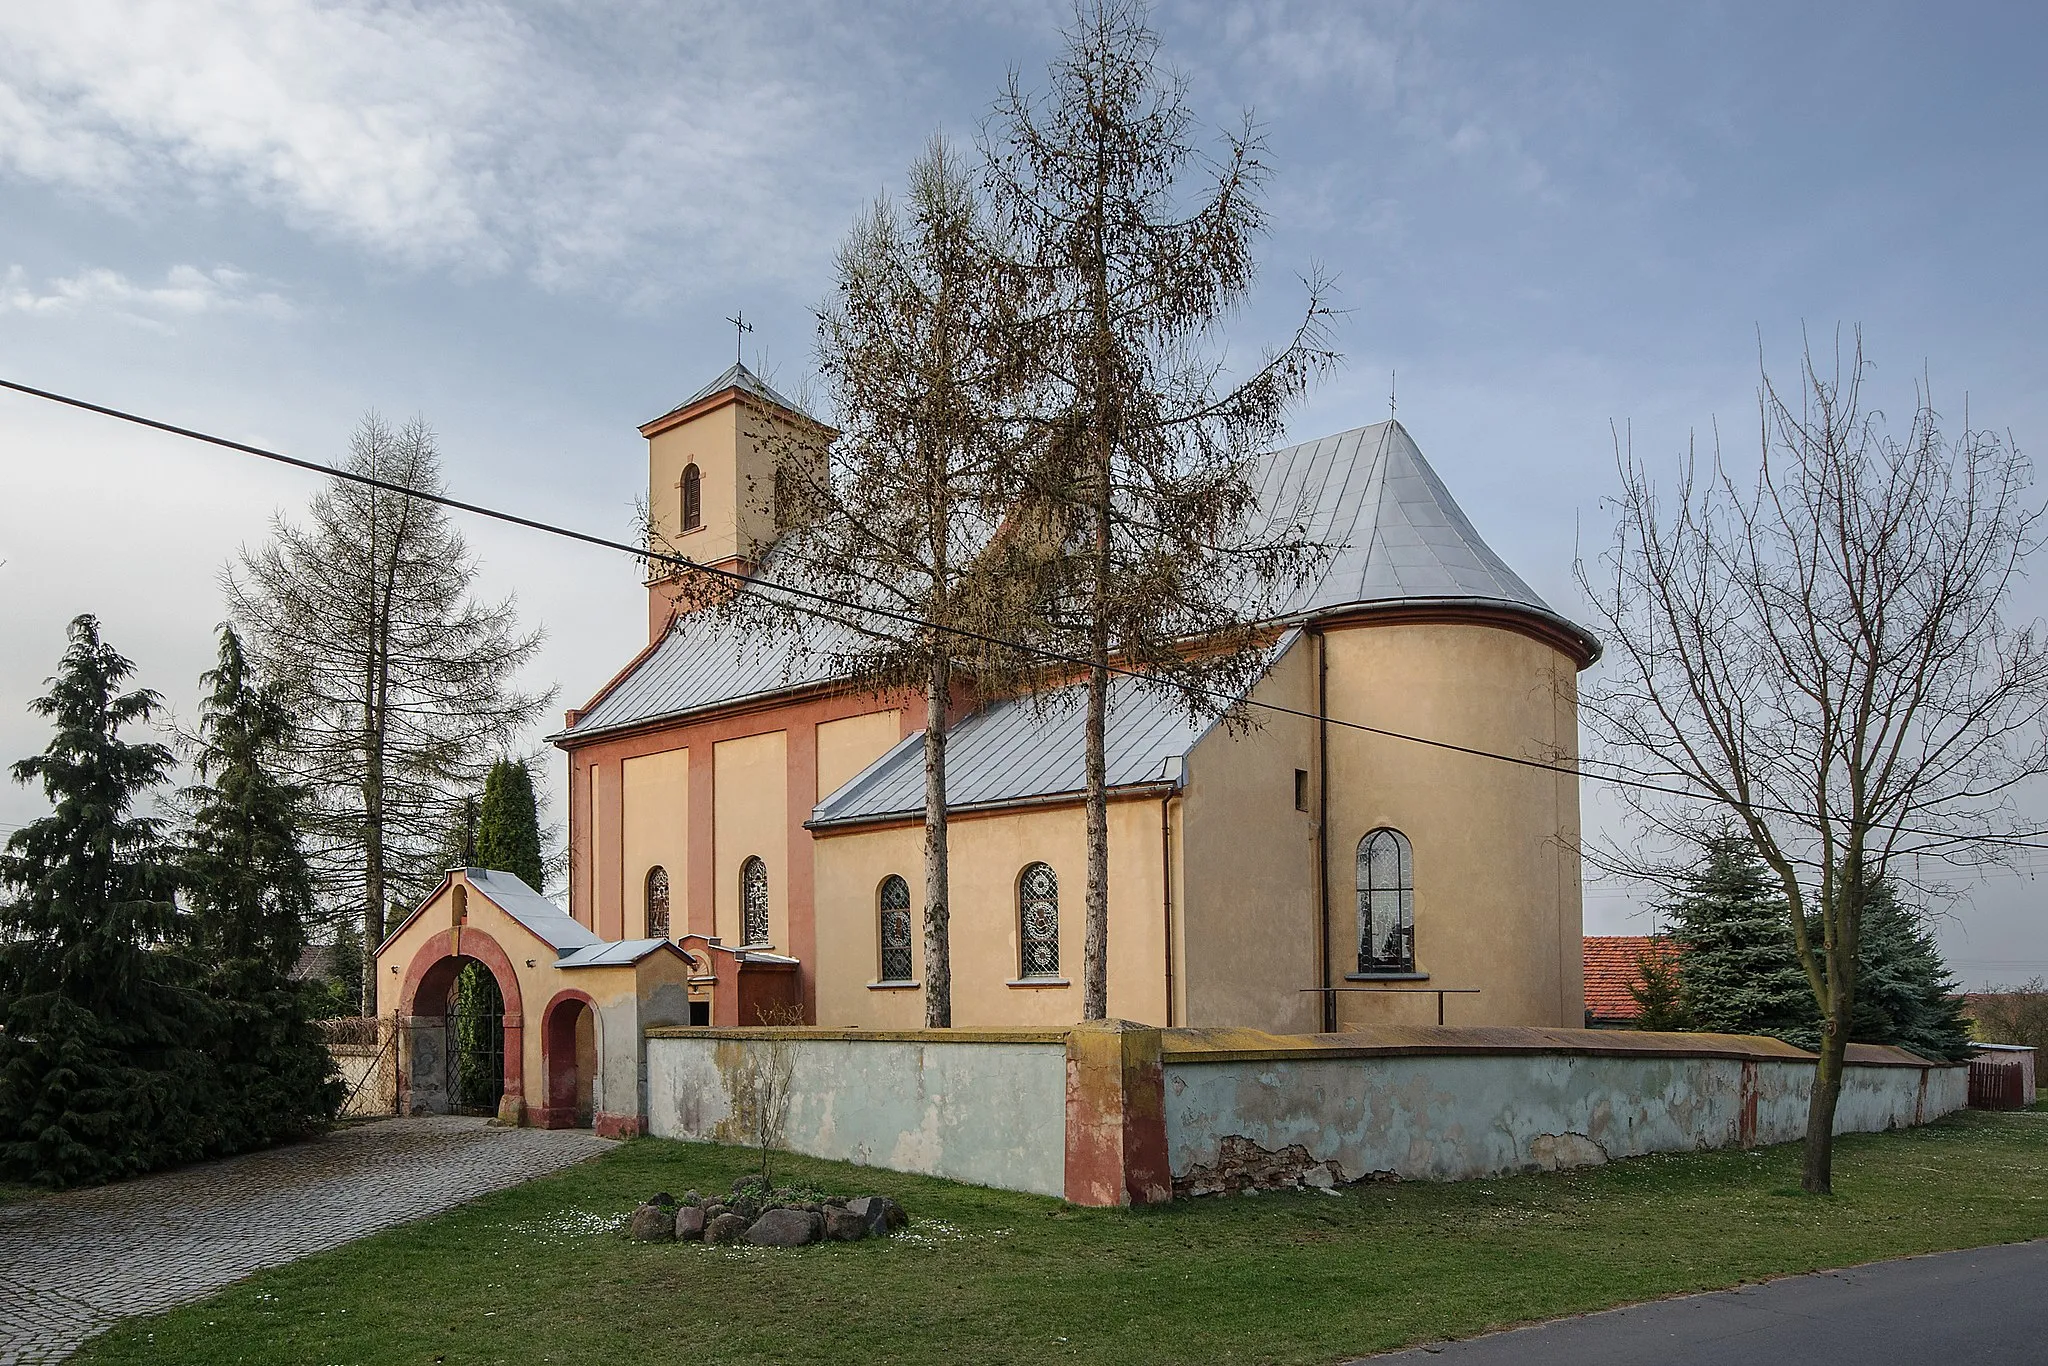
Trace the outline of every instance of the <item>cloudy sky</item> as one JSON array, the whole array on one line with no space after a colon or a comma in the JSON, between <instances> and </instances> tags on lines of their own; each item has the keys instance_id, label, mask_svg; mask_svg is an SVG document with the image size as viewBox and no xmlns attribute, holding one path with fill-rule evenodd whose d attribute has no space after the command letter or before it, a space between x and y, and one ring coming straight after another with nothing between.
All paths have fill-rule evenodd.
<instances>
[{"instance_id":1,"label":"cloudy sky","mask_svg":"<svg viewBox=\"0 0 2048 1366\"><path fill-rule=\"evenodd\" d=\"M364 410L430 420L458 495L621 535L646 476L636 424L665 410L731 361L735 308L755 323L746 357L779 383L800 387L832 247L859 206L890 187L934 129L967 141L1010 67L1039 80L1064 8L1035 0L967 4L500 0L73 0L0 6L0 375L318 459L333 457ZM1264 282L1232 333L1245 351L1284 328L1302 273L1319 266L1339 280L1346 368L1298 412L1300 439L1380 419L1396 371L1400 415L1492 545L1560 609L1584 616L1570 566L1604 536L1616 423L1654 460L1677 455L1693 431L1747 440L1759 359L1789 371L1806 330L1863 325L1883 402L1902 410L1924 366L1944 407L2038 449L2048 407L2041 230L2048 189L2048 22L2029 5L1229 4L1171 0L1157 21L1205 119L1221 126L1254 109L1275 165ZM0 399L0 756L28 754L46 739L25 709L60 652L64 622L86 610L185 716L209 656L220 564L313 490L305 476L11 396ZM641 644L645 614L635 568L603 553L490 526L466 526L491 593L511 592L550 638L532 678L580 701ZM1966 885L1942 938L1970 983L2048 974L2048 922L2032 864ZM1588 931L1647 930L1626 888L1592 886ZM40 813L37 793L0 790L0 831Z\"/></svg>"}]
</instances>

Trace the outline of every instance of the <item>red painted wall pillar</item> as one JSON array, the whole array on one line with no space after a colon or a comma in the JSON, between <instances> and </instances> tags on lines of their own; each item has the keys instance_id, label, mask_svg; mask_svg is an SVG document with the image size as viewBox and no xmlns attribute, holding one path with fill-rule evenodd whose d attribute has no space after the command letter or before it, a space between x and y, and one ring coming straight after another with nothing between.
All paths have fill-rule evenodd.
<instances>
[{"instance_id":1,"label":"red painted wall pillar","mask_svg":"<svg viewBox=\"0 0 2048 1366\"><path fill-rule=\"evenodd\" d=\"M1172 1187L1166 1140L1164 1085L1160 1030L1120 1020L1078 1023L1067 1033L1065 1197L1074 1204L1093 1206L1141 1205L1171 1201Z\"/></svg>"}]
</instances>

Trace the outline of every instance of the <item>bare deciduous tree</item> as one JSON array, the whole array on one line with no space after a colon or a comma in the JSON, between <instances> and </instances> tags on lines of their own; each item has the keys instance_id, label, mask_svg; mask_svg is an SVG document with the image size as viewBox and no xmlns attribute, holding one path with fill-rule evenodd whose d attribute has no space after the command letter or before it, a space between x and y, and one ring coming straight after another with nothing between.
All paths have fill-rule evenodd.
<instances>
[{"instance_id":1,"label":"bare deciduous tree","mask_svg":"<svg viewBox=\"0 0 2048 1366\"><path fill-rule=\"evenodd\" d=\"M821 461L764 426L757 438L775 450L774 514L785 530L774 553L773 576L878 612L836 611L832 630L818 633L815 603L766 592L732 597L730 608L772 630L793 630L828 657L836 673L875 689L915 688L925 702L924 988L928 1028L951 1025L945 734L956 683L973 674L986 686L1005 662L980 642L1022 630L1002 615L1004 597L986 551L998 533L1015 458L1015 423L1005 418L1018 371L1012 356L1018 312L1003 254L956 154L936 138L912 170L902 211L884 199L858 219L838 253L835 297L820 315L817 364L838 430Z\"/></svg>"},{"instance_id":2,"label":"bare deciduous tree","mask_svg":"<svg viewBox=\"0 0 2048 1366\"><path fill-rule=\"evenodd\" d=\"M1634 791L1629 801L1651 832L1690 850L1704 847L1731 815L1783 887L1798 957L1823 1021L1820 1054L1809 1111L1803 1184L1810 1193L1831 1190L1832 1136L1857 985L1855 968L1866 902L1902 856L1918 854L1971 862L1999 857L1999 839L2030 833L2009 799L2017 782L2047 770L2048 654L2034 628L2009 625L2005 614L2024 559L2037 543L2039 509L2027 500L2028 464L2010 442L1967 427L1949 437L1924 388L1902 430L1862 403L1866 367L1859 336L1851 356L1824 373L1807 350L1798 395L1786 396L1765 375L1760 394L1761 459L1753 479L1687 455L1668 503L1631 451L1623 450L1616 536L1598 589L1582 564L1579 579L1598 606L1617 669L1588 696L1587 712L1604 741L1703 802Z\"/></svg>"},{"instance_id":3,"label":"bare deciduous tree","mask_svg":"<svg viewBox=\"0 0 2048 1366\"><path fill-rule=\"evenodd\" d=\"M1261 140L1248 118L1211 162L1199 153L1184 80L1163 67L1140 0L1080 0L1044 97L1028 94L1014 74L983 137L997 219L1018 243L1026 283L1038 305L1029 337L1040 418L1033 476L1022 510L1065 555L1017 570L1039 576L1045 636L1057 653L1086 660L1087 881L1083 1015L1107 1014L1108 865L1105 739L1112 665L1139 672L1199 713L1215 714L1263 668L1262 603L1297 583L1320 558L1297 519L1259 517L1250 460L1280 432L1284 411L1336 357L1327 345L1325 287L1311 280L1303 319L1285 346L1262 355L1247 377L1230 384L1214 333L1248 295L1256 274L1254 247L1266 225L1257 195L1267 173ZM1012 542L1028 554L1034 537Z\"/></svg>"},{"instance_id":4,"label":"bare deciduous tree","mask_svg":"<svg viewBox=\"0 0 2048 1366\"><path fill-rule=\"evenodd\" d=\"M478 789L490 763L553 699L516 690L514 676L540 644L540 632L519 633L513 601L485 602L472 597L477 563L439 506L405 494L338 479L312 500L303 527L276 515L268 544L244 552L222 574L229 607L261 672L289 688L298 716L292 775L312 792L307 845L329 911L360 917L364 949L361 1009L375 1009L374 950L384 934L386 904L443 871L431 866L467 795ZM358 425L341 469L416 491L440 492L439 462L431 431L417 418L396 431L371 414Z\"/></svg>"}]
</instances>

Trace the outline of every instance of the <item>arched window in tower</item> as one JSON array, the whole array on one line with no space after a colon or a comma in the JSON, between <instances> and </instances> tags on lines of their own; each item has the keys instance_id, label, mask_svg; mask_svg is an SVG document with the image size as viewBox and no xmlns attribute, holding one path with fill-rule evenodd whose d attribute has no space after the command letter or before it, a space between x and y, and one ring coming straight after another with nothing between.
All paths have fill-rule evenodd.
<instances>
[{"instance_id":1,"label":"arched window in tower","mask_svg":"<svg viewBox=\"0 0 2048 1366\"><path fill-rule=\"evenodd\" d=\"M914 980L912 937L909 888L904 878L892 874L881 882L878 894L879 912L880 982L908 982Z\"/></svg>"},{"instance_id":2,"label":"arched window in tower","mask_svg":"<svg viewBox=\"0 0 2048 1366\"><path fill-rule=\"evenodd\" d=\"M645 914L646 934L647 938L668 938L670 930L670 880L664 868L656 865L647 872L645 886Z\"/></svg>"},{"instance_id":3,"label":"arched window in tower","mask_svg":"<svg viewBox=\"0 0 2048 1366\"><path fill-rule=\"evenodd\" d=\"M742 918L742 938L745 945L769 944L769 890L767 868L759 856L750 856L742 863L740 879Z\"/></svg>"},{"instance_id":4,"label":"arched window in tower","mask_svg":"<svg viewBox=\"0 0 2048 1366\"><path fill-rule=\"evenodd\" d=\"M1021 873L1018 884L1020 941L1020 978L1060 977L1058 888L1056 875L1048 864L1037 862L1029 865Z\"/></svg>"},{"instance_id":5,"label":"arched window in tower","mask_svg":"<svg viewBox=\"0 0 2048 1366\"><path fill-rule=\"evenodd\" d=\"M1383 828L1368 833L1358 847L1356 869L1359 948L1358 972L1362 974L1411 973L1415 970L1412 855L1409 841L1399 831Z\"/></svg>"},{"instance_id":6,"label":"arched window in tower","mask_svg":"<svg viewBox=\"0 0 2048 1366\"><path fill-rule=\"evenodd\" d=\"M697 529L702 523L701 475L697 465L692 463L684 469L681 479L681 531L688 532Z\"/></svg>"}]
</instances>

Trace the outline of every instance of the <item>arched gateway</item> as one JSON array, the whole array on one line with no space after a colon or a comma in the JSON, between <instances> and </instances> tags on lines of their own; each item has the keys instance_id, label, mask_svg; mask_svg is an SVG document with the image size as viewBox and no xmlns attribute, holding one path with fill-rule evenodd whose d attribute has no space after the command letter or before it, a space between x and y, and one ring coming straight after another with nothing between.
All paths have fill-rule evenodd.
<instances>
[{"instance_id":1,"label":"arched gateway","mask_svg":"<svg viewBox=\"0 0 2048 1366\"><path fill-rule=\"evenodd\" d=\"M457 1065L459 1042L451 1006L462 967L474 961L486 969L496 985L502 1008L498 1028L502 1044L502 1086L495 1112L501 1122L516 1124L522 1121L524 1108L524 1004L519 979L504 948L486 930L459 923L430 937L412 956L398 1005L400 1085L405 1096L404 1111L415 1114L443 1114L464 1108Z\"/></svg>"},{"instance_id":2,"label":"arched gateway","mask_svg":"<svg viewBox=\"0 0 2048 1366\"><path fill-rule=\"evenodd\" d=\"M644 1032L649 1026L685 1024L710 1016L713 1001L742 995L734 952L692 940L688 949L663 937L604 941L512 874L474 868L453 870L377 950L378 1012L397 1040L400 1112L426 1114L493 1108L499 1123L589 1127L619 1137L644 1131ZM472 964L487 975L457 1005L457 981ZM502 1063L480 1077L477 1060L495 1057L502 1045Z\"/></svg>"}]
</instances>

